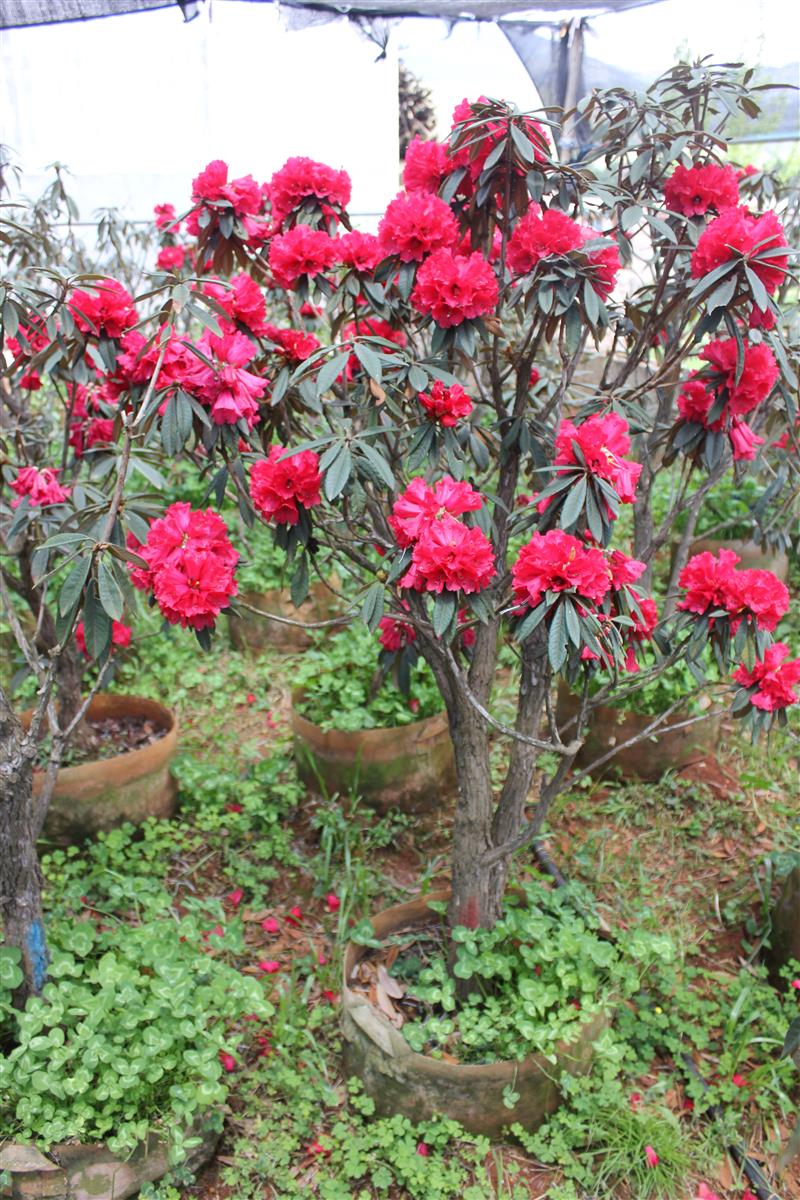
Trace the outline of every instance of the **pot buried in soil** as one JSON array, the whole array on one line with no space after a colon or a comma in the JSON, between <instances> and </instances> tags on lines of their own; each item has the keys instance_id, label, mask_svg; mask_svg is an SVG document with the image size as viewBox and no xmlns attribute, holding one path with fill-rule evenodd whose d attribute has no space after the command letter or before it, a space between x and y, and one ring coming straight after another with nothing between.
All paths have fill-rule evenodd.
<instances>
[{"instance_id":1,"label":"pot buried in soil","mask_svg":"<svg viewBox=\"0 0 800 1200\"><path fill-rule=\"evenodd\" d=\"M272 620L242 608L238 613L231 612L229 618L230 639L235 649L257 655L268 648L288 651L305 650L311 643L310 633L301 627ZM310 588L308 599L298 607L294 606L288 590L277 589L260 592L245 592L239 600L268 613L309 624L326 620L332 617L337 598L325 582L318 580ZM331 579L331 586L338 589L340 581Z\"/></svg>"},{"instance_id":2,"label":"pot buried in soil","mask_svg":"<svg viewBox=\"0 0 800 1200\"><path fill-rule=\"evenodd\" d=\"M779 898L771 914L771 928L768 948L765 952L765 957L770 967L773 981L777 985L779 981L779 970L793 960L800 961L800 867L795 867L786 878Z\"/></svg>"},{"instance_id":3,"label":"pot buried in soil","mask_svg":"<svg viewBox=\"0 0 800 1200\"><path fill-rule=\"evenodd\" d=\"M656 731L642 741L619 752L591 773L598 778L616 771L625 777L636 778L646 781L657 781L667 770L683 768L717 751L720 729L720 718L710 718L686 727L660 733ZM652 716L601 705L593 710L588 719L588 725L583 734L583 744L575 760L575 768L587 767L614 748L641 734L655 720ZM578 714L580 699L566 689L560 687L558 695L557 719L560 726ZM664 724L674 724L689 718L689 713L678 710ZM573 736L574 726L568 737Z\"/></svg>"},{"instance_id":4,"label":"pot buried in soil","mask_svg":"<svg viewBox=\"0 0 800 1200\"><path fill-rule=\"evenodd\" d=\"M162 1178L170 1168L168 1145L153 1132L129 1154L116 1156L103 1143L85 1144L71 1142L51 1146L47 1157L33 1146L19 1143L6 1143L0 1147L0 1172L8 1171L11 1183L0 1190L0 1196L18 1200L48 1197L52 1200L122 1200L137 1195L144 1184ZM192 1133L201 1142L191 1149L183 1165L194 1173L207 1163L214 1153L220 1134L210 1124L193 1126Z\"/></svg>"},{"instance_id":5,"label":"pot buried in soil","mask_svg":"<svg viewBox=\"0 0 800 1200\"><path fill-rule=\"evenodd\" d=\"M342 992L345 1076L357 1076L375 1103L377 1116L401 1114L418 1123L438 1115L456 1120L470 1132L498 1139L510 1125L518 1123L528 1130L535 1129L561 1103L557 1082L561 1073L584 1074L591 1065L593 1042L607 1025L608 1018L601 1013L586 1024L578 1041L557 1047L555 1063L535 1054L524 1059L474 1065L461 1065L413 1052L399 1030L364 996L350 989L349 983L359 962L370 949L350 943L345 952ZM378 940L431 924L429 901L448 901L448 890L387 909L372 920ZM519 1097L510 1109L504 1102L506 1088Z\"/></svg>"},{"instance_id":6,"label":"pot buried in soil","mask_svg":"<svg viewBox=\"0 0 800 1200\"><path fill-rule=\"evenodd\" d=\"M127 822L140 823L149 817L165 818L174 812L177 788L169 771L177 749L178 728L175 714L157 702L140 697L102 693L91 702L87 715L89 722L110 719L138 719L153 723L163 734L148 745L103 759L63 768L59 770L43 833L46 838L63 843L76 842ZM34 796L40 792L43 779L41 771L34 774ZM30 721L30 712L23 715L23 724Z\"/></svg>"},{"instance_id":7,"label":"pot buried in soil","mask_svg":"<svg viewBox=\"0 0 800 1200\"><path fill-rule=\"evenodd\" d=\"M355 793L380 814L398 810L411 814L430 812L440 808L445 800L456 793L455 763L446 714L442 713L402 726L350 732L335 730L326 731L306 719L297 709L302 693L294 692L291 713L294 752L300 777L312 791L344 795Z\"/></svg>"}]
</instances>

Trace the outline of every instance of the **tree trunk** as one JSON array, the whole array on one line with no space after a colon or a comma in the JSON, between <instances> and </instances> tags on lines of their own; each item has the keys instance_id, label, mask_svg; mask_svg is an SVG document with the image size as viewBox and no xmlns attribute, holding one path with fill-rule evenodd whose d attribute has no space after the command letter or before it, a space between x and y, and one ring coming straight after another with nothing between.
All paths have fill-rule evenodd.
<instances>
[{"instance_id":1,"label":"tree trunk","mask_svg":"<svg viewBox=\"0 0 800 1200\"><path fill-rule=\"evenodd\" d=\"M38 833L32 800L33 752L25 743L25 737L5 694L0 687L0 780L2 784L2 798L0 802L0 916L3 926L5 944L21 950L24 979L12 998L16 1007L22 1007L30 995L39 994L46 980L47 954L41 900L41 875L36 849Z\"/></svg>"},{"instance_id":2,"label":"tree trunk","mask_svg":"<svg viewBox=\"0 0 800 1200\"><path fill-rule=\"evenodd\" d=\"M499 916L502 897L502 886L498 887L494 872L487 872L481 861L492 845L491 831L493 808L488 729L484 720L468 702L459 699L449 713L458 785L458 796L454 825L452 857L452 891L448 914L450 928L460 925L470 928L491 927Z\"/></svg>"}]
</instances>

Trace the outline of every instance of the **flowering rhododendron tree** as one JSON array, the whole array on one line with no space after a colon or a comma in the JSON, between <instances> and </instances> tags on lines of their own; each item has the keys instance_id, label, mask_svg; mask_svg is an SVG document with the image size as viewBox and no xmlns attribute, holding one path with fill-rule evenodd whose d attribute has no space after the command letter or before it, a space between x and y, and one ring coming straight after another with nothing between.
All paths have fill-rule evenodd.
<instances>
[{"instance_id":1,"label":"flowering rhododendron tree","mask_svg":"<svg viewBox=\"0 0 800 1200\"><path fill-rule=\"evenodd\" d=\"M27 539L31 585L59 614L49 661L27 642L42 688L33 729L47 718L56 664L82 620L82 642L101 663L114 643L114 624L137 592L208 646L219 614L237 605L237 549L221 516L211 508L160 501L157 459L183 455L203 472L217 506L230 492L246 520L262 520L289 557L294 603L304 601L312 578L342 564L353 589L341 604L373 630L384 663L421 655L432 667L449 719L459 782L453 837L451 925L491 925L498 915L513 853L535 840L574 762L590 712L686 659L701 685L711 655L736 712L757 731L783 719L798 695L798 661L775 635L789 604L785 588L770 572L740 570L734 553L690 555L703 498L725 473L769 466L773 542L790 530L798 480L794 355L780 312L792 279L783 203L767 204L772 184L759 175L740 176L724 159L720 114L754 108L753 96L728 68L676 67L643 98L618 90L588 98L580 113L597 149L575 166L558 163L548 122L486 97L459 105L446 142L411 144L401 193L390 201L375 235L350 229L348 177L340 168L293 157L262 185L215 160L197 174L184 205L158 207L161 252L155 292L138 302L111 281L70 281L57 293L9 284L3 310L15 406L2 475L10 495L8 536ZM33 432L39 412L23 382L34 371L52 380L65 422L114 422L65 444L89 460L83 483L69 454ZM518 708L510 726L492 713L492 693L502 641L514 646ZM19 796L30 785L31 751L4 698L4 728ZM649 594L678 515L686 518L666 594ZM505 777L495 789L489 762L495 736L509 745ZM577 715L562 720L553 687L557 679L578 695ZM655 484L665 471L673 482L668 511L656 517ZM642 734L692 723L671 708ZM4 891L3 914L14 937L13 902Z\"/></svg>"}]
</instances>

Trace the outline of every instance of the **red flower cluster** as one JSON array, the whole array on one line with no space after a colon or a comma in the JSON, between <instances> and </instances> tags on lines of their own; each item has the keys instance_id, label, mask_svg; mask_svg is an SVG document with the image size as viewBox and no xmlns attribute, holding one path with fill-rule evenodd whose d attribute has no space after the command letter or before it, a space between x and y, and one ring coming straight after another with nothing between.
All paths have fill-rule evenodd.
<instances>
[{"instance_id":1,"label":"red flower cluster","mask_svg":"<svg viewBox=\"0 0 800 1200\"><path fill-rule=\"evenodd\" d=\"M94 294L81 290L72 291L68 306L78 328L82 332L97 336L104 335L109 338L119 338L136 323L137 317L132 298L126 289L117 280L109 279L94 284Z\"/></svg>"},{"instance_id":2,"label":"red flower cluster","mask_svg":"<svg viewBox=\"0 0 800 1200\"><path fill-rule=\"evenodd\" d=\"M468 527L455 518L469 511L476 511L482 507L483 497L466 483L445 476L431 489L420 476L412 479L406 491L395 501L389 523L400 547L413 547L411 567L401 581L401 586L418 590L476 592L487 586L496 573L492 545L480 529Z\"/></svg>"},{"instance_id":3,"label":"red flower cluster","mask_svg":"<svg viewBox=\"0 0 800 1200\"><path fill-rule=\"evenodd\" d=\"M611 412L606 414L594 414L577 426L570 420L562 420L556 439L556 454L554 462L555 466L572 466L578 463L574 448L576 444L581 452L588 471L612 484L622 503L634 503L638 479L642 469L640 464L623 460L623 456L629 452L631 447L628 422L619 414Z\"/></svg>"},{"instance_id":4,"label":"red flower cluster","mask_svg":"<svg viewBox=\"0 0 800 1200\"><path fill-rule=\"evenodd\" d=\"M5 346L15 360L33 357L50 344L51 340L45 328L40 322L35 325L26 325L20 324L16 337L6 337ZM41 389L41 379L37 370L23 366L23 373L18 382L19 387L33 391Z\"/></svg>"},{"instance_id":5,"label":"red flower cluster","mask_svg":"<svg viewBox=\"0 0 800 1200\"><path fill-rule=\"evenodd\" d=\"M401 586L418 590L475 593L487 587L496 573L493 546L480 529L467 526L450 515L445 515L430 523L422 532L413 550L411 567L401 581Z\"/></svg>"},{"instance_id":6,"label":"red flower cluster","mask_svg":"<svg viewBox=\"0 0 800 1200\"><path fill-rule=\"evenodd\" d=\"M748 669L744 664L740 665L733 674L733 680L746 688L756 688L750 699L750 703L757 708L770 712L785 708L799 701L800 697L794 687L800 682L800 658L788 660L789 647L780 641L767 648L762 660L755 662L752 669Z\"/></svg>"},{"instance_id":7,"label":"red flower cluster","mask_svg":"<svg viewBox=\"0 0 800 1200\"><path fill-rule=\"evenodd\" d=\"M574 221L558 209L543 210L537 205L532 205L516 225L508 244L508 264L513 273L523 276L533 270L541 260L554 256L563 256L575 251L580 251L586 242L598 236L595 231ZM590 281L597 294L606 299L613 289L621 265L616 247L609 246L588 252L585 258L590 269Z\"/></svg>"},{"instance_id":8,"label":"red flower cluster","mask_svg":"<svg viewBox=\"0 0 800 1200\"><path fill-rule=\"evenodd\" d=\"M580 539L555 528L544 534L534 533L530 542L522 548L512 570L512 582L516 599L519 604L535 608L547 592L569 591L593 603L601 602L611 587L611 574L609 565L601 550L587 546Z\"/></svg>"},{"instance_id":9,"label":"red flower cluster","mask_svg":"<svg viewBox=\"0 0 800 1200\"><path fill-rule=\"evenodd\" d=\"M284 166L274 173L267 187L275 226L282 226L287 217L307 199L312 198L320 202L324 215L329 216L346 207L350 200L351 192L351 181L346 171L335 169L306 157L293 157L288 159Z\"/></svg>"},{"instance_id":10,"label":"red flower cluster","mask_svg":"<svg viewBox=\"0 0 800 1200\"><path fill-rule=\"evenodd\" d=\"M464 99L454 109L452 121L451 138L456 134L461 145L447 153L452 167L468 167L470 180L474 184L483 169L487 159L500 140L509 135L506 122L500 121L488 122L480 127L483 137L476 142L477 127L465 130L460 135L457 126L475 119L474 104ZM548 138L543 126L532 118L525 117L522 122L525 133L533 147L535 160L541 163L548 162L547 150ZM487 103L487 98L481 95L476 103Z\"/></svg>"},{"instance_id":11,"label":"red flower cluster","mask_svg":"<svg viewBox=\"0 0 800 1200\"><path fill-rule=\"evenodd\" d=\"M96 397L85 385L67 385L71 400L68 443L74 449L76 458L81 458L85 452L97 445L111 443L114 438L114 418L95 415L99 412Z\"/></svg>"},{"instance_id":12,"label":"red flower cluster","mask_svg":"<svg viewBox=\"0 0 800 1200\"><path fill-rule=\"evenodd\" d=\"M177 233L180 228L180 222L176 220L176 212L173 204L167 203L154 205L155 223L157 228L171 233Z\"/></svg>"},{"instance_id":13,"label":"red flower cluster","mask_svg":"<svg viewBox=\"0 0 800 1200\"><path fill-rule=\"evenodd\" d=\"M737 340L732 337L725 340L717 339L709 343L699 356L710 364L712 369L707 375L717 391L724 387L727 392L727 410L734 416L742 416L754 409L768 397L779 377L779 368L772 351L763 343L754 344L744 343L744 364L740 379L736 383L737 361Z\"/></svg>"},{"instance_id":14,"label":"red flower cluster","mask_svg":"<svg viewBox=\"0 0 800 1200\"><path fill-rule=\"evenodd\" d=\"M473 408L473 402L461 386L457 384L446 387L440 380L436 380L428 393L418 393L418 400L427 413L430 420L438 422L445 428L453 428L460 420L469 416Z\"/></svg>"},{"instance_id":15,"label":"red flower cluster","mask_svg":"<svg viewBox=\"0 0 800 1200\"><path fill-rule=\"evenodd\" d=\"M172 272L177 273L184 267L186 259L187 251L186 247L182 245L169 245L161 248L158 254L156 262L157 268L166 272Z\"/></svg>"},{"instance_id":16,"label":"red flower cluster","mask_svg":"<svg viewBox=\"0 0 800 1200\"><path fill-rule=\"evenodd\" d=\"M356 230L341 236L337 242L338 261L358 272L364 274L370 274L384 257L379 240L375 235L361 232Z\"/></svg>"},{"instance_id":17,"label":"red flower cluster","mask_svg":"<svg viewBox=\"0 0 800 1200\"><path fill-rule=\"evenodd\" d=\"M447 149L444 145L434 140L423 140L418 134L407 147L403 175L403 183L407 192L420 192L435 194L448 169Z\"/></svg>"},{"instance_id":18,"label":"red flower cluster","mask_svg":"<svg viewBox=\"0 0 800 1200\"><path fill-rule=\"evenodd\" d=\"M691 558L680 574L679 586L687 591L677 608L703 616L722 609L729 616L732 632L736 632L742 620L749 619L762 631L773 632L789 608L789 594L785 584L770 571L759 569L735 570L740 558L735 552L722 548L717 559L710 551L705 551Z\"/></svg>"},{"instance_id":19,"label":"red flower cluster","mask_svg":"<svg viewBox=\"0 0 800 1200\"><path fill-rule=\"evenodd\" d=\"M395 502L388 522L400 547L404 548L413 545L433 522L446 516L457 517L471 511L478 511L483 505L483 496L465 482L457 481L446 475L432 488L427 485L423 477L419 476L412 479L405 491Z\"/></svg>"},{"instance_id":20,"label":"red flower cluster","mask_svg":"<svg viewBox=\"0 0 800 1200\"><path fill-rule=\"evenodd\" d=\"M323 231L313 229L307 225L297 225L286 233L278 235L271 242L269 254L269 267L276 281L280 286L291 289L295 287L302 277L311 277L321 274L337 261L337 242Z\"/></svg>"},{"instance_id":21,"label":"red flower cluster","mask_svg":"<svg viewBox=\"0 0 800 1200\"><path fill-rule=\"evenodd\" d=\"M701 235L691 257L691 273L694 278L702 277L723 264L738 258L756 274L769 294L775 294L787 272L788 260L786 254L762 259L757 256L764 251L788 246L783 227L774 212L769 211L759 216L751 214L745 206L728 209L710 223Z\"/></svg>"},{"instance_id":22,"label":"red flower cluster","mask_svg":"<svg viewBox=\"0 0 800 1200\"><path fill-rule=\"evenodd\" d=\"M281 329L271 324L266 324L263 332L269 340L274 343L278 351L290 362L303 362L320 347L320 343L316 336L304 330L292 329Z\"/></svg>"},{"instance_id":23,"label":"red flower cluster","mask_svg":"<svg viewBox=\"0 0 800 1200\"><path fill-rule=\"evenodd\" d=\"M764 344L745 344L744 364L740 380L736 383L737 353L736 339L732 338L710 342L700 354L710 366L693 373L684 385L678 398L678 411L685 420L699 424L706 429L727 432L735 460L752 460L763 440L740 417L756 408L770 394L779 374L779 369L771 350ZM709 422L709 415L719 396L724 396L725 401L720 416Z\"/></svg>"},{"instance_id":24,"label":"red flower cluster","mask_svg":"<svg viewBox=\"0 0 800 1200\"><path fill-rule=\"evenodd\" d=\"M386 651L393 653L397 653L415 641L417 635L415 627L408 622L390 617L383 617L379 624L380 633L379 642Z\"/></svg>"},{"instance_id":25,"label":"red flower cluster","mask_svg":"<svg viewBox=\"0 0 800 1200\"><path fill-rule=\"evenodd\" d=\"M209 334L203 338L203 348L209 355L213 354L213 369L198 359L192 375L190 390L209 408L214 424L235 424L241 419L245 419L249 430L253 428L259 416L259 403L267 387L267 381L244 369L255 355L255 348L247 336L238 332L228 332L219 337Z\"/></svg>"},{"instance_id":26,"label":"red flower cluster","mask_svg":"<svg viewBox=\"0 0 800 1200\"><path fill-rule=\"evenodd\" d=\"M321 503L321 479L318 454L309 450L283 457L286 448L274 444L270 449L268 457L255 463L251 470L250 493L254 506L266 519L278 524L296 525L302 510L306 510Z\"/></svg>"},{"instance_id":27,"label":"red flower cluster","mask_svg":"<svg viewBox=\"0 0 800 1200\"><path fill-rule=\"evenodd\" d=\"M388 206L379 226L378 237L384 255L396 255L403 262L420 262L429 254L440 249L453 246L458 238L458 225L455 217L446 203L437 196L423 192L399 193Z\"/></svg>"},{"instance_id":28,"label":"red flower cluster","mask_svg":"<svg viewBox=\"0 0 800 1200\"><path fill-rule=\"evenodd\" d=\"M262 336L267 330L265 299L261 289L252 277L244 273L231 276L228 286L216 283L205 284L205 292L218 302L228 316L231 327L242 325L255 336Z\"/></svg>"},{"instance_id":29,"label":"red flower cluster","mask_svg":"<svg viewBox=\"0 0 800 1200\"><path fill-rule=\"evenodd\" d=\"M422 264L417 272L415 288L411 295L411 302L422 315L430 315L439 326L446 328L460 325L463 321L486 315L495 309L499 293L498 284L492 267L479 251L466 256L458 256L451 250L444 248L433 252Z\"/></svg>"},{"instance_id":30,"label":"red flower cluster","mask_svg":"<svg viewBox=\"0 0 800 1200\"><path fill-rule=\"evenodd\" d=\"M217 218L232 211L240 220L249 238L263 238L266 230L263 220L259 219L263 209L264 196L261 188L250 175L228 182L228 166L223 160L214 160L193 180L191 200L196 204L213 210ZM196 208L187 219L187 228L195 237L200 231L199 216L200 208Z\"/></svg>"},{"instance_id":31,"label":"red flower cluster","mask_svg":"<svg viewBox=\"0 0 800 1200\"><path fill-rule=\"evenodd\" d=\"M225 522L212 510L193 510L186 501L171 504L162 517L151 523L147 539L143 547L130 538L131 547L147 564L147 569L135 567L130 571L133 585L144 591L152 590L160 610L169 623L200 630L213 627L220 612L238 592L233 570L240 556L231 544Z\"/></svg>"},{"instance_id":32,"label":"red flower cluster","mask_svg":"<svg viewBox=\"0 0 800 1200\"><path fill-rule=\"evenodd\" d=\"M113 619L112 626L112 637L111 642L112 652L115 645L125 649L130 643L132 636L132 628L119 621ZM84 621L79 621L75 628L74 633L76 643L80 651L86 658L90 658L85 639L85 626Z\"/></svg>"},{"instance_id":33,"label":"red flower cluster","mask_svg":"<svg viewBox=\"0 0 800 1200\"><path fill-rule=\"evenodd\" d=\"M704 214L711 208L719 212L727 208L737 206L739 202L739 189L737 173L731 166L709 163L704 165L694 165L689 168L679 164L664 186L664 198L667 208L687 217Z\"/></svg>"},{"instance_id":34,"label":"red flower cluster","mask_svg":"<svg viewBox=\"0 0 800 1200\"><path fill-rule=\"evenodd\" d=\"M71 488L60 485L57 480L59 468L44 468L40 469L30 466L20 469L15 479L10 482L10 486L17 494L17 499L12 501L11 508L16 508L21 502L22 498L27 497L30 507L42 507L61 503L67 499L71 492Z\"/></svg>"}]
</instances>

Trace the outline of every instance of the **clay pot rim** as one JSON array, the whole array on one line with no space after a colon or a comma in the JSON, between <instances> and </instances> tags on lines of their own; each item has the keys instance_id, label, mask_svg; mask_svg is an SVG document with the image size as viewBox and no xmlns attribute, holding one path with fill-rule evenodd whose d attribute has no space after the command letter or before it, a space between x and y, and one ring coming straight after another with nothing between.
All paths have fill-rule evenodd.
<instances>
[{"instance_id":1,"label":"clay pot rim","mask_svg":"<svg viewBox=\"0 0 800 1200\"><path fill-rule=\"evenodd\" d=\"M86 715L99 714L106 708L119 710L119 715L128 715L144 715L159 722L163 736L146 745L101 759L93 759L76 765L59 768L58 778L66 784L76 785L95 776L98 770L105 768L111 763L118 764L135 777L146 768L154 758L156 762L167 761L173 757L177 749L178 737L178 719L175 711L150 698L124 693L111 693L101 692L92 699ZM34 711L30 709L22 713L20 719L24 729L28 728ZM34 781L42 778L44 772L40 767L34 771Z\"/></svg>"},{"instance_id":2,"label":"clay pot rim","mask_svg":"<svg viewBox=\"0 0 800 1200\"><path fill-rule=\"evenodd\" d=\"M354 968L370 948L348 942L345 948L342 967L342 1010L354 1020L354 1010L363 1007L368 1010L371 1020L384 1031L386 1039L395 1044L401 1039L404 1045L402 1060L410 1071L452 1082L460 1080L513 1083L520 1074L547 1073L555 1068L549 1058L540 1053L529 1054L524 1058L474 1064L450 1063L412 1050L399 1030L367 998L351 989L348 982ZM374 920L389 922L383 932L375 934L381 941L391 932L402 931L403 914L415 911L420 924L426 918L431 901L447 902L451 894L450 888L443 888L379 912ZM580 1037L571 1043L559 1042L552 1051L559 1058L567 1056L588 1037L593 1037L609 1024L607 1013L599 1012L582 1026ZM410 931L415 927L413 922L405 927Z\"/></svg>"},{"instance_id":3,"label":"clay pot rim","mask_svg":"<svg viewBox=\"0 0 800 1200\"><path fill-rule=\"evenodd\" d=\"M397 726L381 726L375 728L349 731L335 729L325 730L304 716L296 707L304 692L303 687L294 687L291 696L291 722L293 731L303 736L305 740L318 743L322 741L337 742L342 748L352 745L371 745L376 748L389 739L395 742L399 738L414 741L424 741L450 729L446 709L442 710L428 717Z\"/></svg>"}]
</instances>

